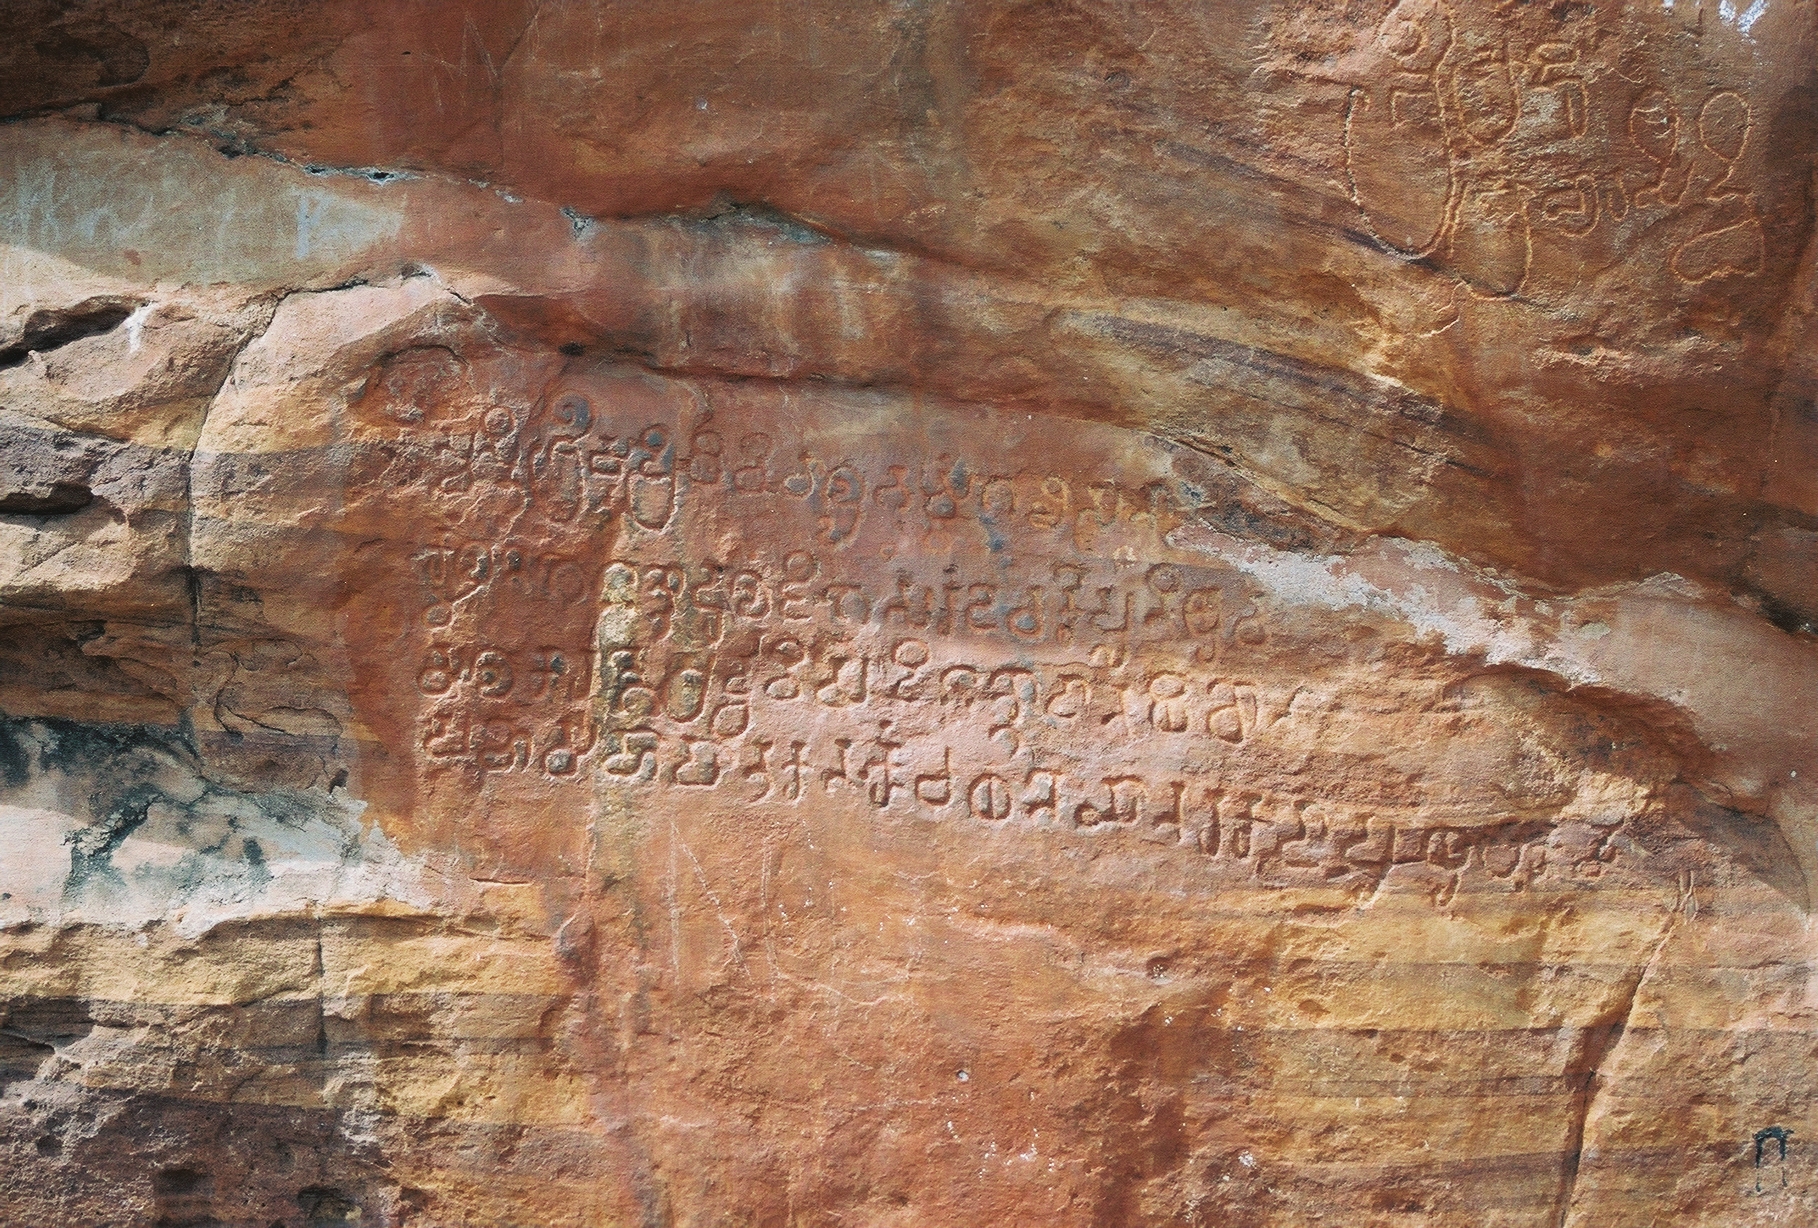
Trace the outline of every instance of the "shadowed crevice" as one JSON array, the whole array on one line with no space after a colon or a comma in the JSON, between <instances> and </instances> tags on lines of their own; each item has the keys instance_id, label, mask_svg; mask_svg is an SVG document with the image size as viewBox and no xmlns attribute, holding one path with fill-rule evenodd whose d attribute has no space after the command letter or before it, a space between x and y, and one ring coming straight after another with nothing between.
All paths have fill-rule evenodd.
<instances>
[{"instance_id":1,"label":"shadowed crevice","mask_svg":"<svg viewBox=\"0 0 1818 1228\"><path fill-rule=\"evenodd\" d=\"M110 332L121 325L143 304L130 299L103 297L89 299L68 308L41 309L30 314L18 342L0 349L0 371L24 365L32 353L49 352L85 338Z\"/></svg>"}]
</instances>

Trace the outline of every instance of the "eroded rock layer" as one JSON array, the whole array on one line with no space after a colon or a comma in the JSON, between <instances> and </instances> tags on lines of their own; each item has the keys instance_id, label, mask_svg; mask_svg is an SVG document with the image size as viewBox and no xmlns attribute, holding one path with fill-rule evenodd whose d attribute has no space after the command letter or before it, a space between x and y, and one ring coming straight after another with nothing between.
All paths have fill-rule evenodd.
<instances>
[{"instance_id":1,"label":"eroded rock layer","mask_svg":"<svg viewBox=\"0 0 1818 1228\"><path fill-rule=\"evenodd\" d=\"M1818 1211L1813 908L1818 875L1818 265L1812 256L1818 48L1807 2L784 5L16 4L0 50L0 526L0 1221L37 1224L282 1225L1798 1225Z\"/></svg>"}]
</instances>

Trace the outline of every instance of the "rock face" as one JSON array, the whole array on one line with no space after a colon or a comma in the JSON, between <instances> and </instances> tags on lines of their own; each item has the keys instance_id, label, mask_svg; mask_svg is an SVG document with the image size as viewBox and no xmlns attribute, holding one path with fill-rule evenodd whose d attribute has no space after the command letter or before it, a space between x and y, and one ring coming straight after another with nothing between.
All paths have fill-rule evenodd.
<instances>
[{"instance_id":1,"label":"rock face","mask_svg":"<svg viewBox=\"0 0 1818 1228\"><path fill-rule=\"evenodd\" d=\"M82 0L10 5L1 42L0 413L0 1222L91 1225L1208 1225L1799 1225L1817 1216L1818 556L1818 15L1802 0L1517 4L1488 0L607 6L569 1L215 6Z\"/></svg>"}]
</instances>

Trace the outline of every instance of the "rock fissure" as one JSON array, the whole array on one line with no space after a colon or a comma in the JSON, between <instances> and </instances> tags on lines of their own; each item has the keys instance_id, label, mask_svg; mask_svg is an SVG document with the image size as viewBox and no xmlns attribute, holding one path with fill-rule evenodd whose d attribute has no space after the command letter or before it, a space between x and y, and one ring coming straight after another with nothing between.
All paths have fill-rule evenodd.
<instances>
[{"instance_id":1,"label":"rock fissure","mask_svg":"<svg viewBox=\"0 0 1818 1228\"><path fill-rule=\"evenodd\" d=\"M1619 1048L1633 1021L1635 1008L1642 987L1677 928L1680 913L1676 908L1669 916L1663 933L1639 972L1628 986L1610 1024L1586 1033L1577 1065L1582 1068L1581 1083L1567 1131L1555 1222L1557 1228L1566 1228L1571 1222L1579 1175L1583 1162L1587 1127L1597 1104L1599 1093L1606 1085L1603 1069Z\"/></svg>"}]
</instances>

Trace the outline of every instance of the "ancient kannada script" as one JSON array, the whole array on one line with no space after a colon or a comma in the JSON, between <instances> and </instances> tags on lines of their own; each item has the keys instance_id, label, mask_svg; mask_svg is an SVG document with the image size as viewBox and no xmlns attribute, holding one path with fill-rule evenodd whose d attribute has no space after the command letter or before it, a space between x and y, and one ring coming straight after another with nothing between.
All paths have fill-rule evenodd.
<instances>
[{"instance_id":1,"label":"ancient kannada script","mask_svg":"<svg viewBox=\"0 0 1818 1228\"><path fill-rule=\"evenodd\" d=\"M370 437L357 463L409 505L410 536L388 524L384 558L413 577L414 606L376 613L375 668L402 671L419 787L439 796L523 797L579 788L610 815L740 816L754 807L803 807L858 823L943 824L1043 832L1057 840L1140 840L1148 856L1198 857L1217 879L1328 890L1349 903L1401 883L1445 902L1464 884L1519 891L1553 859L1596 862L1623 807L1566 847L1555 838L1560 798L1532 797L1517 807L1485 778L1521 753L1457 686L1393 668L1382 644L1278 615L1244 572L1179 540L1181 525L1256 521L1230 498L1230 475L1201 456L1106 427L928 405L908 419L888 397L777 391L766 384L666 379L630 368L499 355L490 365L457 366L443 349L389 356L352 401ZM1400 720L1447 736L1464 771L1437 779L1355 739Z\"/></svg>"}]
</instances>

